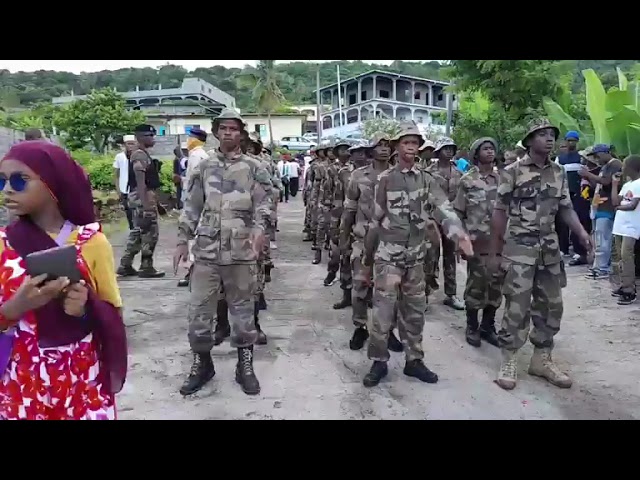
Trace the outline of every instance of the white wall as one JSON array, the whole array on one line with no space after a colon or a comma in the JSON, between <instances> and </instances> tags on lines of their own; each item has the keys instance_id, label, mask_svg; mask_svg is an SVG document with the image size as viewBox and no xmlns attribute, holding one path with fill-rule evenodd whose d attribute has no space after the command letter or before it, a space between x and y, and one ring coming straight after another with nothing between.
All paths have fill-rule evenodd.
<instances>
[{"instance_id":1,"label":"white wall","mask_svg":"<svg viewBox=\"0 0 640 480\"><path fill-rule=\"evenodd\" d=\"M273 132L273 137L274 141L279 141L282 137L289 136L302 136L303 117L272 116L271 121ZM250 117L243 117L248 126L249 132L256 131L256 125L265 125L264 133L262 135L262 142L267 143L270 141L269 124L267 117Z\"/></svg>"}]
</instances>

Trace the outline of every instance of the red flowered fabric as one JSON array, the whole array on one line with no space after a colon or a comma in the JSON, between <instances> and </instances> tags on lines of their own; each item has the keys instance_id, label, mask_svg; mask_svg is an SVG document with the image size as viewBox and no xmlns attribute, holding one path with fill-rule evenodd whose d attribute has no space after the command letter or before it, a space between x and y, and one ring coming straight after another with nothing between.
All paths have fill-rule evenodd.
<instances>
[{"instance_id":1,"label":"red flowered fabric","mask_svg":"<svg viewBox=\"0 0 640 480\"><path fill-rule=\"evenodd\" d=\"M97 345L91 334L75 344L52 348L39 348L38 343L37 321L33 312L28 312L15 328L12 356L5 372L0 372L0 419L7 420L17 419L38 420L108 420L116 417L114 398L102 386ZM4 231L0 229L0 239L4 244L4 249L0 257L0 301L5 302L16 292L26 277L23 259L10 247ZM101 229L98 223L79 228L76 244L78 265L87 283L94 288L87 265L81 254L82 246Z\"/></svg>"}]
</instances>

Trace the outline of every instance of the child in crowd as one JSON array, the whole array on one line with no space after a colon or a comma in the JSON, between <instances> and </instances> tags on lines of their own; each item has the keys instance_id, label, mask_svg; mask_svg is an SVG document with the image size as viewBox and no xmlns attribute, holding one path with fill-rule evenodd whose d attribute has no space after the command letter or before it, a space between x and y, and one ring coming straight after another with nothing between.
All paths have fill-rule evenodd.
<instances>
[{"instance_id":1,"label":"child in crowd","mask_svg":"<svg viewBox=\"0 0 640 480\"><path fill-rule=\"evenodd\" d=\"M631 155L624 160L623 170L612 178L612 202L616 212L613 228L613 233L615 237L615 259L619 264L614 276L614 282L619 282L612 294L618 297L618 305L628 305L636 301L635 272L635 258L634 251L636 242L640 237L640 155ZM620 190L618 189L622 178L626 181Z\"/></svg>"}]
</instances>

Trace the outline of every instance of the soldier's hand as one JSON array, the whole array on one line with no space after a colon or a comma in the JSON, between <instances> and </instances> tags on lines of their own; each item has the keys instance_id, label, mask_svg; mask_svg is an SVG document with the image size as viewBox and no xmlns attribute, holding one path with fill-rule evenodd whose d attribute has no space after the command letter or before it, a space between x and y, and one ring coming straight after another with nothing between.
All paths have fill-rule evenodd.
<instances>
[{"instance_id":1,"label":"soldier's hand","mask_svg":"<svg viewBox=\"0 0 640 480\"><path fill-rule=\"evenodd\" d=\"M181 262L187 262L189 257L188 246L189 245L183 244L177 246L173 256L173 260L174 274L177 274L178 268Z\"/></svg>"},{"instance_id":2,"label":"soldier's hand","mask_svg":"<svg viewBox=\"0 0 640 480\"><path fill-rule=\"evenodd\" d=\"M473 246L472 242L469 236L465 234L459 239L458 244L458 248L460 252L464 254L468 258L474 256Z\"/></svg>"},{"instance_id":3,"label":"soldier's hand","mask_svg":"<svg viewBox=\"0 0 640 480\"><path fill-rule=\"evenodd\" d=\"M590 264L593 263L594 255L594 247L591 236L585 231L579 237L580 242L584 247L587 253L587 260Z\"/></svg>"}]
</instances>

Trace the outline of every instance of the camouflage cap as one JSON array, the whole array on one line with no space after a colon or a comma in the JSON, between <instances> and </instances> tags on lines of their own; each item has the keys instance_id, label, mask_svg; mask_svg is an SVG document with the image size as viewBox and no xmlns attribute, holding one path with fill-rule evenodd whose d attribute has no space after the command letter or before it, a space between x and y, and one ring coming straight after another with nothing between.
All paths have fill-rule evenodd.
<instances>
[{"instance_id":1,"label":"camouflage cap","mask_svg":"<svg viewBox=\"0 0 640 480\"><path fill-rule=\"evenodd\" d=\"M598 161L597 160L594 156L594 150L593 146L589 146L583 150L579 151L579 155L589 162L598 165Z\"/></svg>"},{"instance_id":2,"label":"camouflage cap","mask_svg":"<svg viewBox=\"0 0 640 480\"><path fill-rule=\"evenodd\" d=\"M436 141L435 146L434 153L440 152L439 151L443 148L449 146L453 147L456 152L457 150L457 146L456 144L451 138L447 137L441 137Z\"/></svg>"},{"instance_id":3,"label":"camouflage cap","mask_svg":"<svg viewBox=\"0 0 640 480\"><path fill-rule=\"evenodd\" d=\"M358 140L360 141L353 142L352 146L348 149L350 153L351 152L362 149L366 149L370 148L369 142L365 140Z\"/></svg>"},{"instance_id":4,"label":"camouflage cap","mask_svg":"<svg viewBox=\"0 0 640 480\"><path fill-rule=\"evenodd\" d=\"M491 137L482 137L473 142L470 148L469 153L470 159L473 160L481 146L485 143L491 143L495 151L499 150L498 149L498 145L496 140Z\"/></svg>"},{"instance_id":5,"label":"camouflage cap","mask_svg":"<svg viewBox=\"0 0 640 480\"><path fill-rule=\"evenodd\" d=\"M389 140L392 144L396 143L403 137L412 135L419 137L419 146L422 146L425 142L425 141L415 122L412 121L408 122L402 122L400 125L400 131L393 137Z\"/></svg>"},{"instance_id":6,"label":"camouflage cap","mask_svg":"<svg viewBox=\"0 0 640 480\"><path fill-rule=\"evenodd\" d=\"M369 148L374 148L383 140L385 140L389 142L391 138L390 135L385 132L378 132L374 134L369 143Z\"/></svg>"},{"instance_id":7,"label":"camouflage cap","mask_svg":"<svg viewBox=\"0 0 640 480\"><path fill-rule=\"evenodd\" d=\"M225 120L235 120L239 122L245 132L247 127L240 114L236 110L226 108L222 110L219 116L214 119L212 123L212 133L216 135L219 125L220 121Z\"/></svg>"},{"instance_id":8,"label":"camouflage cap","mask_svg":"<svg viewBox=\"0 0 640 480\"><path fill-rule=\"evenodd\" d=\"M527 128L527 132L522 141L522 145L526 145L526 143L530 136L537 131L549 128L553 129L555 134L555 139L557 140L560 134L559 129L555 126L546 118L539 118L533 120L528 124Z\"/></svg>"},{"instance_id":9,"label":"camouflage cap","mask_svg":"<svg viewBox=\"0 0 640 480\"><path fill-rule=\"evenodd\" d=\"M435 150L435 145L432 141L427 139L424 143L420 148L419 151L423 151L428 148Z\"/></svg>"},{"instance_id":10,"label":"camouflage cap","mask_svg":"<svg viewBox=\"0 0 640 480\"><path fill-rule=\"evenodd\" d=\"M248 136L250 141L259 145L262 145L262 141L260 136L258 132L252 132L248 134Z\"/></svg>"}]
</instances>

